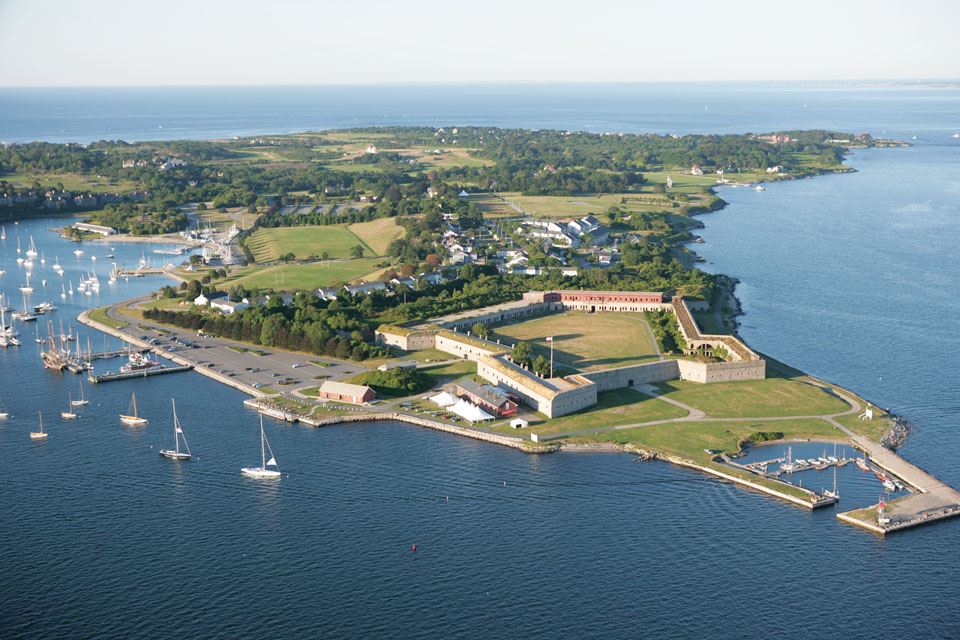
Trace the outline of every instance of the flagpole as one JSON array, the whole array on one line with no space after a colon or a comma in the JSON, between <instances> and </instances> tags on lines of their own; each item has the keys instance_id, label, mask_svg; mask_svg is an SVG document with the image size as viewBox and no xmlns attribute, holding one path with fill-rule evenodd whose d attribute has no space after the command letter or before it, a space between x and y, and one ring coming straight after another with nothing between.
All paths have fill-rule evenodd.
<instances>
[{"instance_id":1,"label":"flagpole","mask_svg":"<svg viewBox=\"0 0 960 640\"><path fill-rule=\"evenodd\" d=\"M552 335L549 339L550 345L550 378L554 378L554 341Z\"/></svg>"}]
</instances>

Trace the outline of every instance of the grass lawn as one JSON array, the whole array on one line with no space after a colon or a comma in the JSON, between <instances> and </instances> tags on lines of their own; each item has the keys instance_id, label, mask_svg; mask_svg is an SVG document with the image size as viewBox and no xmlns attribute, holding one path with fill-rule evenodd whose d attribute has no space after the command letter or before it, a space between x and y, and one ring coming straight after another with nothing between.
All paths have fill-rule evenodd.
<instances>
[{"instance_id":1,"label":"grass lawn","mask_svg":"<svg viewBox=\"0 0 960 640\"><path fill-rule=\"evenodd\" d=\"M580 441L629 443L644 448L683 458L705 466L710 466L731 475L748 479L806 500L807 494L802 490L781 482L763 478L742 470L711 460L712 456L703 450L708 449L732 453L739 450L738 443L756 432L782 432L785 439L844 440L845 436L826 421L814 419L791 420L749 423L732 423L720 421L704 421L658 425L618 431L576 438Z\"/></svg>"},{"instance_id":2,"label":"grass lawn","mask_svg":"<svg viewBox=\"0 0 960 640\"><path fill-rule=\"evenodd\" d=\"M106 314L106 308L96 308L88 311L88 316L93 320L116 329L120 329L129 325L126 322L113 319Z\"/></svg>"},{"instance_id":3,"label":"grass lawn","mask_svg":"<svg viewBox=\"0 0 960 640\"><path fill-rule=\"evenodd\" d=\"M378 255L384 255L390 243L404 236L406 230L398 225L395 218L380 218L375 220L361 223L350 224L348 230L357 237Z\"/></svg>"},{"instance_id":4,"label":"grass lawn","mask_svg":"<svg viewBox=\"0 0 960 640\"><path fill-rule=\"evenodd\" d=\"M364 258L351 260L322 262L300 265L275 265L267 267L252 267L235 270L227 278L214 282L220 288L241 284L249 288L270 288L278 290L304 290L330 286L356 279L372 271L380 258Z\"/></svg>"},{"instance_id":5,"label":"grass lawn","mask_svg":"<svg viewBox=\"0 0 960 640\"><path fill-rule=\"evenodd\" d=\"M433 379L433 384L431 388L435 388L439 386L468 375L476 374L477 370L476 362L463 360L459 361L418 370L423 374Z\"/></svg>"},{"instance_id":6,"label":"grass lawn","mask_svg":"<svg viewBox=\"0 0 960 640\"><path fill-rule=\"evenodd\" d=\"M62 183L65 189L71 191L104 191L124 193L133 191L138 188L138 183L130 180L115 180L107 177L99 178L92 174L88 175L83 175L75 173L14 173L2 176L4 180L19 187L31 187L36 180L44 187L49 187Z\"/></svg>"},{"instance_id":7,"label":"grass lawn","mask_svg":"<svg viewBox=\"0 0 960 640\"><path fill-rule=\"evenodd\" d=\"M557 365L583 370L592 370L658 360L657 352L646 322L642 315L634 313L608 313L592 314L571 311L563 313L547 315L518 323L494 328L493 341L498 338L510 344L522 339L531 342L535 351L549 358L550 344L544 339L551 334L554 338L554 358Z\"/></svg>"},{"instance_id":8,"label":"grass lawn","mask_svg":"<svg viewBox=\"0 0 960 640\"><path fill-rule=\"evenodd\" d=\"M838 422L858 434L866 437L871 440L879 442L882 437L892 426L893 422L887 415L878 408L874 407L874 416L873 420L869 421L859 419L859 415L863 411L837 418Z\"/></svg>"},{"instance_id":9,"label":"grass lawn","mask_svg":"<svg viewBox=\"0 0 960 640\"><path fill-rule=\"evenodd\" d=\"M181 298L161 298L142 303L140 306L141 309L161 309L177 311L192 307L192 305L181 305L181 303L185 301Z\"/></svg>"},{"instance_id":10,"label":"grass lawn","mask_svg":"<svg viewBox=\"0 0 960 640\"><path fill-rule=\"evenodd\" d=\"M293 253L297 259L305 259L314 256L319 257L323 251L328 251L331 258L349 258L351 249L357 245L364 246L364 256L378 255L373 249L348 229L347 225L319 225L311 226L268 228L259 229L246 241L257 262L273 261L289 253Z\"/></svg>"},{"instance_id":11,"label":"grass lawn","mask_svg":"<svg viewBox=\"0 0 960 640\"><path fill-rule=\"evenodd\" d=\"M766 378L768 379L705 384L678 380L661 383L656 386L668 397L700 409L713 418L751 417L807 416L840 413L849 407L845 402L814 386L795 380L783 378Z\"/></svg>"},{"instance_id":12,"label":"grass lawn","mask_svg":"<svg viewBox=\"0 0 960 640\"><path fill-rule=\"evenodd\" d=\"M619 389L598 393L598 404L576 413L548 420L539 414L529 415L530 431L540 434L550 434L573 431L595 429L609 426L648 422L683 417L687 415L686 411L665 402L630 389ZM496 428L497 431L515 434L516 430L506 424Z\"/></svg>"}]
</instances>

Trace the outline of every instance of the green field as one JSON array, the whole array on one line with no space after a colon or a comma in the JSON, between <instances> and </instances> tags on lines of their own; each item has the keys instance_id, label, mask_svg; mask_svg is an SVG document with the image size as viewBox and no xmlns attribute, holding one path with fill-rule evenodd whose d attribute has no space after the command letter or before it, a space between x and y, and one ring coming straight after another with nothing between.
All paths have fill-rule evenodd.
<instances>
[{"instance_id":1,"label":"green field","mask_svg":"<svg viewBox=\"0 0 960 640\"><path fill-rule=\"evenodd\" d=\"M357 237L378 255L384 255L392 242L403 237L407 231L396 223L396 218L380 218L371 221L349 225L348 230Z\"/></svg>"},{"instance_id":2,"label":"green field","mask_svg":"<svg viewBox=\"0 0 960 640\"><path fill-rule=\"evenodd\" d=\"M275 261L285 254L293 253L296 259L306 259L312 256L320 257L325 250L331 258L349 258L353 247L359 245L363 246L365 256L374 256L378 254L344 225L320 225L291 227L265 228L259 229L249 237L246 243L257 262Z\"/></svg>"},{"instance_id":3,"label":"green field","mask_svg":"<svg viewBox=\"0 0 960 640\"><path fill-rule=\"evenodd\" d=\"M559 314L553 314L513 324L495 328L493 338L511 345L519 340L529 341L534 347L535 352L549 357L550 343L545 341L546 336L554 336L554 358L557 365L582 370L594 370L658 360L657 350L646 322L642 315L634 313L612 313L590 314L583 312L566 312Z\"/></svg>"},{"instance_id":4,"label":"green field","mask_svg":"<svg viewBox=\"0 0 960 640\"><path fill-rule=\"evenodd\" d=\"M241 284L248 288L272 289L289 291L298 290L308 290L332 286L354 280L371 272L380 258L364 258L348 260L321 262L297 265L276 265L265 267L251 267L233 270L227 278L215 281L215 285L222 289Z\"/></svg>"},{"instance_id":5,"label":"green field","mask_svg":"<svg viewBox=\"0 0 960 640\"><path fill-rule=\"evenodd\" d=\"M748 417L811 416L841 413L850 407L846 402L812 385L796 380L781 378L766 378L768 379L705 384L679 380L666 382L656 385L667 397L700 409L713 418Z\"/></svg>"},{"instance_id":6,"label":"green field","mask_svg":"<svg viewBox=\"0 0 960 640\"><path fill-rule=\"evenodd\" d=\"M598 403L594 406L576 413L548 420L539 414L530 418L530 430L539 434L550 434L595 429L612 426L649 422L684 417L688 412L665 402L630 389L619 389L598 393ZM517 433L508 423L495 429L507 433Z\"/></svg>"},{"instance_id":7,"label":"green field","mask_svg":"<svg viewBox=\"0 0 960 640\"><path fill-rule=\"evenodd\" d=\"M10 183L17 187L30 188L37 180L45 189L62 183L64 188L69 191L90 191L127 193L141 188L138 183L130 180L116 180L109 178L100 178L95 175L84 175L73 173L12 173L0 175L0 179Z\"/></svg>"},{"instance_id":8,"label":"green field","mask_svg":"<svg viewBox=\"0 0 960 640\"><path fill-rule=\"evenodd\" d=\"M126 322L113 319L106 314L106 308L96 308L88 311L88 317L93 320L116 329L120 329L129 325Z\"/></svg>"}]
</instances>

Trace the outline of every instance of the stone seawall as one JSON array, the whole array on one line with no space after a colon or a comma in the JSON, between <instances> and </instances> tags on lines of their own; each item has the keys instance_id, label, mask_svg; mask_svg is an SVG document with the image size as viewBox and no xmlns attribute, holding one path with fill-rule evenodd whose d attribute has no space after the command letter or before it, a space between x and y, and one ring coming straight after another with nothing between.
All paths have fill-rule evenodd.
<instances>
[{"instance_id":1,"label":"stone seawall","mask_svg":"<svg viewBox=\"0 0 960 640\"><path fill-rule=\"evenodd\" d=\"M253 399L249 399L243 402L247 406L270 416L292 422L299 422L314 427L330 426L349 423L384 421L396 421L441 431L513 448L528 453L550 453L560 450L560 445L544 446L536 446L524 439L474 430L397 412L369 413L362 413L318 419L278 410Z\"/></svg>"}]
</instances>

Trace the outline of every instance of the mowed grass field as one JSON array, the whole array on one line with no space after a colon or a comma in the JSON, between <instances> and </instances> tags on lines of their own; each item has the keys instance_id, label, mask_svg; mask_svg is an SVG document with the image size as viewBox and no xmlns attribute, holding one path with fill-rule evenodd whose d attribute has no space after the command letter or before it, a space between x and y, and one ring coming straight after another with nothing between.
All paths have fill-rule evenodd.
<instances>
[{"instance_id":1,"label":"mowed grass field","mask_svg":"<svg viewBox=\"0 0 960 640\"><path fill-rule=\"evenodd\" d=\"M573 432L617 425L627 425L686 417L688 412L675 406L631 389L618 389L598 393L598 402L595 406L572 414L548 420L539 414L528 416L531 431L540 434L551 434ZM517 433L508 423L494 428L494 430L506 433Z\"/></svg>"},{"instance_id":2,"label":"mowed grass field","mask_svg":"<svg viewBox=\"0 0 960 640\"><path fill-rule=\"evenodd\" d=\"M321 255L326 250L331 258L349 258L351 249L358 244L364 247L364 256L374 256L379 254L349 229L347 225L318 225L259 229L246 241L257 262L267 262L276 260L289 253L293 253L298 260Z\"/></svg>"},{"instance_id":3,"label":"mowed grass field","mask_svg":"<svg viewBox=\"0 0 960 640\"><path fill-rule=\"evenodd\" d=\"M249 288L271 288L277 290L308 290L331 286L352 281L372 272L380 258L364 258L351 260L329 261L296 265L275 265L264 267L251 267L234 270L227 278L215 282L218 288L225 289L240 283Z\"/></svg>"},{"instance_id":4,"label":"mowed grass field","mask_svg":"<svg viewBox=\"0 0 960 640\"><path fill-rule=\"evenodd\" d=\"M530 342L536 352L549 357L550 343L545 341L546 336L554 336L554 360L557 365L580 370L595 370L657 360L658 356L656 346L645 319L640 314L622 313L605 313L567 312L544 316L513 324L494 328L493 340L499 338L510 345L521 339Z\"/></svg>"},{"instance_id":5,"label":"mowed grass field","mask_svg":"<svg viewBox=\"0 0 960 640\"><path fill-rule=\"evenodd\" d=\"M395 218L381 218L367 222L351 224L347 229L350 231L378 255L384 255L391 242L403 237L406 232L404 228L398 225Z\"/></svg>"},{"instance_id":6,"label":"mowed grass field","mask_svg":"<svg viewBox=\"0 0 960 640\"><path fill-rule=\"evenodd\" d=\"M661 383L656 385L665 396L702 410L711 418L756 417L814 416L840 413L848 408L847 403L819 388L801 381L785 378L768 378L763 380L751 380L705 384L678 380Z\"/></svg>"}]
</instances>

